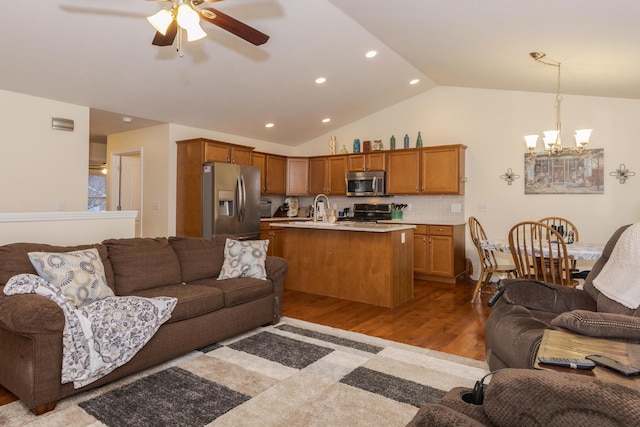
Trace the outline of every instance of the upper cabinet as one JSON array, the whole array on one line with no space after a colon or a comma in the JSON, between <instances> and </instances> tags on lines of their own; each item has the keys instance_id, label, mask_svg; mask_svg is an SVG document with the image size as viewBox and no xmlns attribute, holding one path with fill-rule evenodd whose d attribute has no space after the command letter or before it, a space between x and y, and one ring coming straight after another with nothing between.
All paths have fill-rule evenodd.
<instances>
[{"instance_id":1,"label":"upper cabinet","mask_svg":"<svg viewBox=\"0 0 640 427\"><path fill-rule=\"evenodd\" d=\"M347 156L347 164L349 172L374 171L382 171L386 170L386 152L368 152L370 153L352 154Z\"/></svg>"},{"instance_id":2,"label":"upper cabinet","mask_svg":"<svg viewBox=\"0 0 640 427\"><path fill-rule=\"evenodd\" d=\"M284 195L286 192L287 168L287 157L264 153L253 152L251 160L253 166L258 166L261 171L261 194L266 195Z\"/></svg>"},{"instance_id":3,"label":"upper cabinet","mask_svg":"<svg viewBox=\"0 0 640 427\"><path fill-rule=\"evenodd\" d=\"M346 195L346 179L347 163L346 156L342 155L335 155L333 156L313 157L309 159L309 193L313 195L319 193L339 195Z\"/></svg>"},{"instance_id":4,"label":"upper cabinet","mask_svg":"<svg viewBox=\"0 0 640 427\"><path fill-rule=\"evenodd\" d=\"M408 149L389 151L387 155L387 192L394 195L401 194L442 194L463 195L465 188L465 145L449 145L412 149Z\"/></svg>"},{"instance_id":5,"label":"upper cabinet","mask_svg":"<svg viewBox=\"0 0 640 427\"><path fill-rule=\"evenodd\" d=\"M286 194L290 196L303 196L309 194L309 159L305 157L287 157Z\"/></svg>"},{"instance_id":6,"label":"upper cabinet","mask_svg":"<svg viewBox=\"0 0 640 427\"><path fill-rule=\"evenodd\" d=\"M253 151L253 147L242 146L203 138L188 140L178 141L178 144L192 145L192 151L201 151L201 156L202 163L215 162L240 164L241 165L251 165L251 156Z\"/></svg>"}]
</instances>

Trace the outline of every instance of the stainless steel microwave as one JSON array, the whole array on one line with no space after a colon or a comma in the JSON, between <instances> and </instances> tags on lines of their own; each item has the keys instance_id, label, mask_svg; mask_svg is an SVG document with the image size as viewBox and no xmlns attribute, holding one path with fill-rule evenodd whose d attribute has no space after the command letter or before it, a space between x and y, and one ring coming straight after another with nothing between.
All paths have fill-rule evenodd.
<instances>
[{"instance_id":1,"label":"stainless steel microwave","mask_svg":"<svg viewBox=\"0 0 640 427\"><path fill-rule=\"evenodd\" d=\"M346 196L386 196L386 175L385 171L367 171L365 172L351 172L346 174Z\"/></svg>"}]
</instances>

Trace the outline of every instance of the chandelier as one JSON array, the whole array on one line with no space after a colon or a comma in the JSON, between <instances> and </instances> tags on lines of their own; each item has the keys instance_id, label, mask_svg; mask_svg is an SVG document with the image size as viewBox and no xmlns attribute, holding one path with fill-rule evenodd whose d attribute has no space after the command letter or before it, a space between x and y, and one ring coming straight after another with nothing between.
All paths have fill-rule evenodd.
<instances>
[{"instance_id":1,"label":"chandelier","mask_svg":"<svg viewBox=\"0 0 640 427\"><path fill-rule=\"evenodd\" d=\"M561 69L561 63L553 60L545 59L546 54L541 52L531 52L529 55L537 62L547 65L553 66L557 68L556 112L556 129L543 132L544 151L550 156L562 153L565 148L562 144L561 137L561 109L562 97L560 93ZM588 143L592 129L575 130L575 146L567 148L578 153L582 153ZM526 135L525 138L526 147L528 148L530 156L535 157L537 142L539 135Z\"/></svg>"}]
</instances>

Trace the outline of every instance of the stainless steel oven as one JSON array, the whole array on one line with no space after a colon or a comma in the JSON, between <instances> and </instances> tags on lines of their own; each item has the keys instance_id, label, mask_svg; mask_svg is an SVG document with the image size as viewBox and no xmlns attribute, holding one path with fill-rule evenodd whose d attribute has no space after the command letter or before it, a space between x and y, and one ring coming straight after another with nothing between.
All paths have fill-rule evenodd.
<instances>
[{"instance_id":1,"label":"stainless steel oven","mask_svg":"<svg viewBox=\"0 0 640 427\"><path fill-rule=\"evenodd\" d=\"M385 171L367 171L365 172L351 172L346 174L346 196L386 196L386 175Z\"/></svg>"}]
</instances>

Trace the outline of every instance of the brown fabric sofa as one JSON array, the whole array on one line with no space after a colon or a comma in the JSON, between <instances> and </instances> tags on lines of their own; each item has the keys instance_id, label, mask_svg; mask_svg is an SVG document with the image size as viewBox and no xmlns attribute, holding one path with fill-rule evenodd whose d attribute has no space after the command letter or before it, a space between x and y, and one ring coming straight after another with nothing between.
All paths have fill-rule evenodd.
<instances>
[{"instance_id":1,"label":"brown fabric sofa","mask_svg":"<svg viewBox=\"0 0 640 427\"><path fill-rule=\"evenodd\" d=\"M244 278L217 280L224 260L224 246L227 236L220 235L207 239L182 237L156 238L111 239L95 245L63 247L32 243L17 243L0 246L0 291L13 275L24 273L37 274L26 254L33 251L64 252L94 247L98 250L105 268L107 282L117 296L132 295L147 297L165 296L178 298L178 302L169 320L163 324L154 336L130 361L99 380L79 389L74 389L71 383L61 384L62 349L62 333L65 321L62 310L48 298L35 294L7 296L0 292L0 384L16 395L26 405L37 414L53 409L59 399L99 386L192 351L266 324L277 323L282 315L283 284L288 268L286 260L276 257L266 257L267 280Z\"/></svg>"},{"instance_id":2,"label":"brown fabric sofa","mask_svg":"<svg viewBox=\"0 0 640 427\"><path fill-rule=\"evenodd\" d=\"M522 279L507 279L501 281L501 285L506 287L504 293L493 309L487 320L486 333L487 362L491 370L503 368L532 368L545 329L551 328L565 330L584 335L636 343L640 344L640 310L632 310L608 298L593 286L593 282L608 260L615 245L628 225L620 228L614 233L605 246L602 257L595 263L585 281L583 290Z\"/></svg>"},{"instance_id":3,"label":"brown fabric sofa","mask_svg":"<svg viewBox=\"0 0 640 427\"><path fill-rule=\"evenodd\" d=\"M484 399L481 405L465 402L462 397L472 390L460 387L450 390L439 403L423 405L408 426L412 427L491 426L499 427L556 426L562 427L609 426L640 426L640 392L624 386L572 373L563 373L522 369L505 369L495 373L484 389Z\"/></svg>"}]
</instances>

